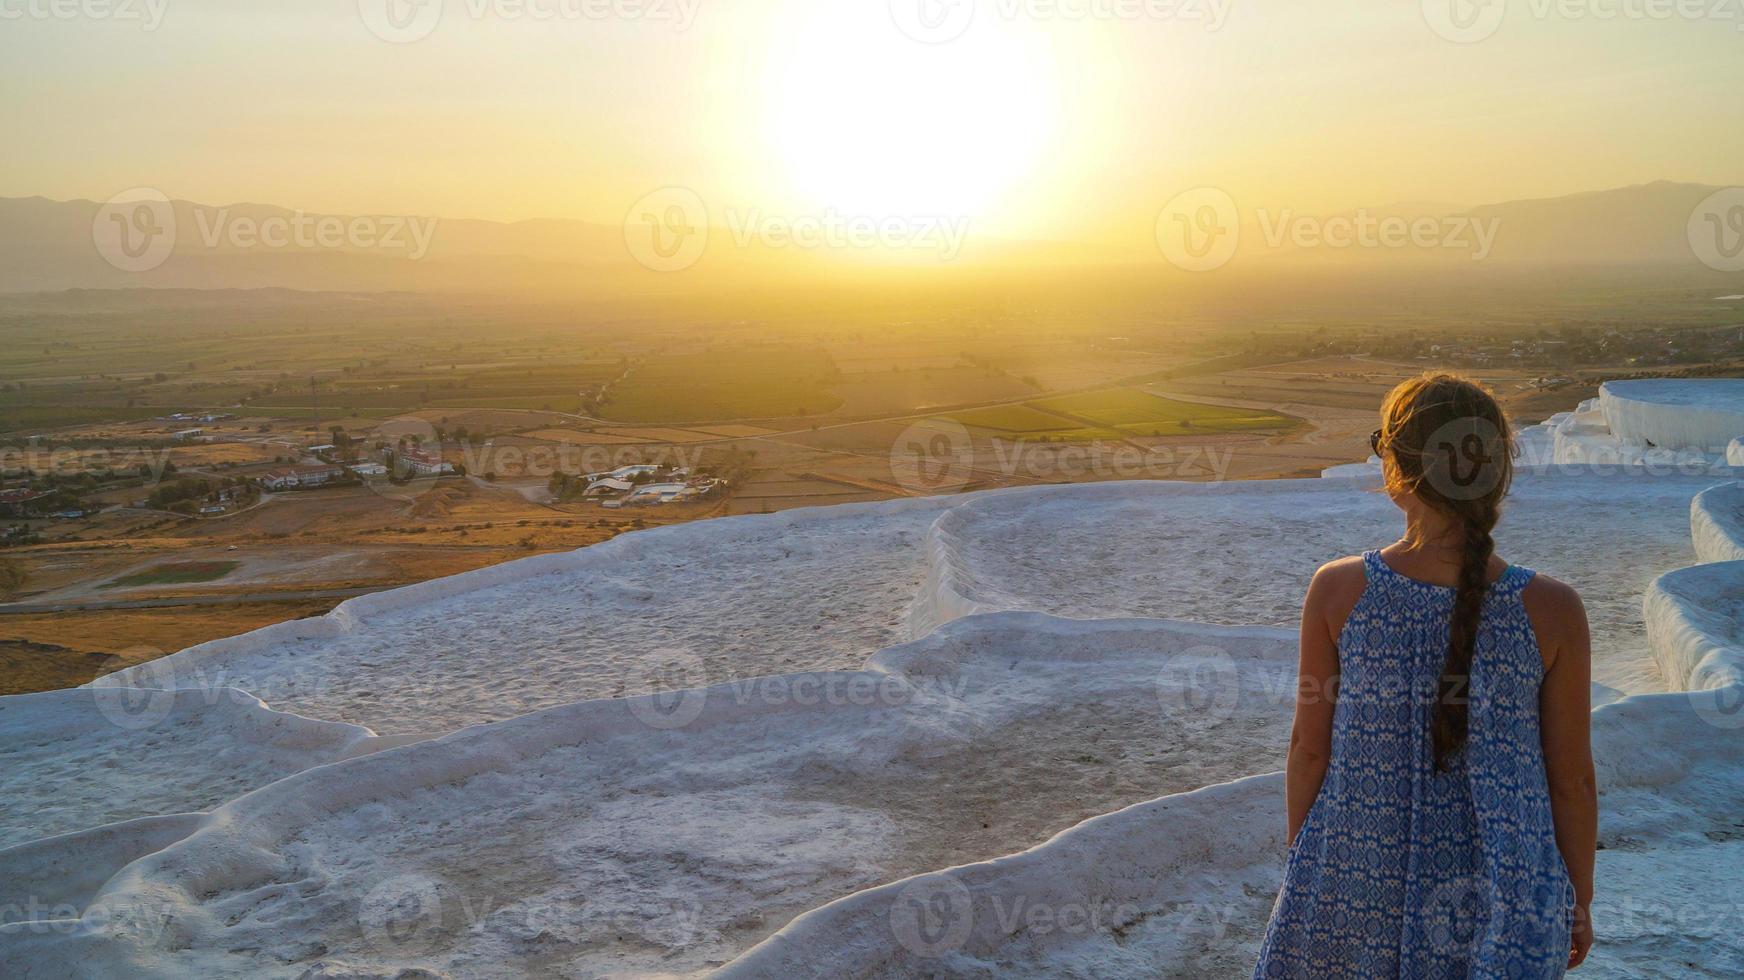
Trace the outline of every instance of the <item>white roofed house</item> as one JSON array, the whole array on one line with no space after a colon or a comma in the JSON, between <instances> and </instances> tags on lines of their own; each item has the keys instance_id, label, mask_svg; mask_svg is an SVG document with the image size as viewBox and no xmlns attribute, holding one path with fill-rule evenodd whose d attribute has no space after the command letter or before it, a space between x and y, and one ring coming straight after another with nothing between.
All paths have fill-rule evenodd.
<instances>
[{"instance_id":1,"label":"white roofed house","mask_svg":"<svg viewBox=\"0 0 1744 980\"><path fill-rule=\"evenodd\" d=\"M454 473L454 466L443 459L439 451L419 448L409 448L398 453L398 458L403 464L402 469L407 470L419 476L441 475Z\"/></svg>"},{"instance_id":2,"label":"white roofed house","mask_svg":"<svg viewBox=\"0 0 1744 980\"><path fill-rule=\"evenodd\" d=\"M261 485L271 491L291 490L325 485L344 478L349 474L344 467L333 465L308 466L286 467L270 471L260 478Z\"/></svg>"},{"instance_id":3,"label":"white roofed house","mask_svg":"<svg viewBox=\"0 0 1744 980\"><path fill-rule=\"evenodd\" d=\"M689 488L686 483L655 483L637 487L629 496L629 502L640 504L661 503L671 503L683 497Z\"/></svg>"},{"instance_id":4,"label":"white roofed house","mask_svg":"<svg viewBox=\"0 0 1744 980\"><path fill-rule=\"evenodd\" d=\"M588 474L585 477L590 483L606 479L612 479L622 481L629 481L638 476L657 474L663 468L655 464L633 464L619 467L613 471Z\"/></svg>"},{"instance_id":5,"label":"white roofed house","mask_svg":"<svg viewBox=\"0 0 1744 980\"><path fill-rule=\"evenodd\" d=\"M627 493L635 489L636 485L630 481L609 477L605 477L592 481L584 492L584 496L591 497L596 497Z\"/></svg>"}]
</instances>

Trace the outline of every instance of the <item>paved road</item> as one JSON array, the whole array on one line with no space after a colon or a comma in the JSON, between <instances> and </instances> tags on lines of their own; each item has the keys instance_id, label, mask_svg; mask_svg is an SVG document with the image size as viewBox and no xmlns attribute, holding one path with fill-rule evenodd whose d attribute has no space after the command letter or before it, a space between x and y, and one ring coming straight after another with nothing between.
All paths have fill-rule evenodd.
<instances>
[{"instance_id":1,"label":"paved road","mask_svg":"<svg viewBox=\"0 0 1744 980\"><path fill-rule=\"evenodd\" d=\"M60 602L45 602L0 604L0 615L38 614L77 611L114 610L287 602L328 599L344 599L384 591L395 586L321 590L287 591L239 595L235 594L111 600L68 600Z\"/></svg>"}]
</instances>

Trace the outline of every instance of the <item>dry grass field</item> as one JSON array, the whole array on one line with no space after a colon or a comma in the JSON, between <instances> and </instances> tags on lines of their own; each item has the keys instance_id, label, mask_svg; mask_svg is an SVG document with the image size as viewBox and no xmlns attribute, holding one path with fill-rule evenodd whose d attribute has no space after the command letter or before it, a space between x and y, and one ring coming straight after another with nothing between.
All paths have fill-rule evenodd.
<instances>
[{"instance_id":1,"label":"dry grass field","mask_svg":"<svg viewBox=\"0 0 1744 980\"><path fill-rule=\"evenodd\" d=\"M525 312L403 299L361 315L350 300L239 299L241 310L185 312L162 296L163 309L23 317L25 345L0 355L0 380L27 384L0 398L0 463L17 486L23 470L69 478L140 467L211 481L253 478L289 462L315 462L308 448L341 437L364 445L414 422L469 474L402 491L360 486L266 495L220 514L182 515L141 507L152 485L117 483L83 492L84 518L28 521L34 542L0 551L28 576L0 614L1 690L76 684L152 649L166 651L329 608L347 592L395 587L543 552L583 547L638 528L718 516L1003 487L1131 479L1218 480L1300 477L1366 457L1375 411L1388 388L1432 362L1303 351L1364 349L1375 328L1349 328L1347 343L1331 344L1320 320L1238 334L1222 321L1240 312L1137 309L1020 300L1018 289L966 310L961 300L893 296L797 305L794 311L698 324L632 317L577 330L569 310L544 318L545 327L504 328ZM587 501L557 502L549 480L649 461L701 467L732 480L726 495L708 502L611 510ZM1593 395L1597 368L1550 392L1533 385L1534 370L1477 369L1527 421ZM913 460L918 432L930 446L944 433L951 465L928 475ZM239 416L200 424L170 412Z\"/></svg>"}]
</instances>

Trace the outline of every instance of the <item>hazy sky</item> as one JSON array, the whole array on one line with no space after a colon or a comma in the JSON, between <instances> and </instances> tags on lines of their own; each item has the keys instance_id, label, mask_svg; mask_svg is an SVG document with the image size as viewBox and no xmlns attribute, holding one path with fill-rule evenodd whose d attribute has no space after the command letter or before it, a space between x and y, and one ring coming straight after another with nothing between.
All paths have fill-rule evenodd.
<instances>
[{"instance_id":1,"label":"hazy sky","mask_svg":"<svg viewBox=\"0 0 1744 980\"><path fill-rule=\"evenodd\" d=\"M484 218L575 217L616 223L641 195L668 184L694 188L710 205L786 213L965 214L1005 234L1064 239L1118 239L1147 234L1160 204L1181 189L1208 184L1271 207L1321 211L1402 202L1473 204L1669 179L1725 184L1744 182L1744 0L1685 4L1730 17L1685 19L1671 0L1507 0L1501 23L1438 18L1486 38L1461 44L1433 30L1438 0L955 0L894 0L690 0L444 0L433 31L408 43L385 42L369 28L392 2L418 35L429 12L399 0L0 0L0 127L7 135L0 195L101 199L138 185L209 203L252 201L325 211L415 213ZM929 11L948 34L974 14L955 40L922 44Z\"/></svg>"}]
</instances>

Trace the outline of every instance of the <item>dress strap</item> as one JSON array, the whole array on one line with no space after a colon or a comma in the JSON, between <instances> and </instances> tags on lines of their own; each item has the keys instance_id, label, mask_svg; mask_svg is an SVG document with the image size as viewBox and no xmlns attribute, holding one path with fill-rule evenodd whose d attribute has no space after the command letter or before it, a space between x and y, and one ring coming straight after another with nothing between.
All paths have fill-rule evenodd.
<instances>
[{"instance_id":1,"label":"dress strap","mask_svg":"<svg viewBox=\"0 0 1744 980\"><path fill-rule=\"evenodd\" d=\"M1492 587L1496 591L1510 596L1519 595L1536 576L1536 571L1522 566L1510 565L1503 575Z\"/></svg>"}]
</instances>

